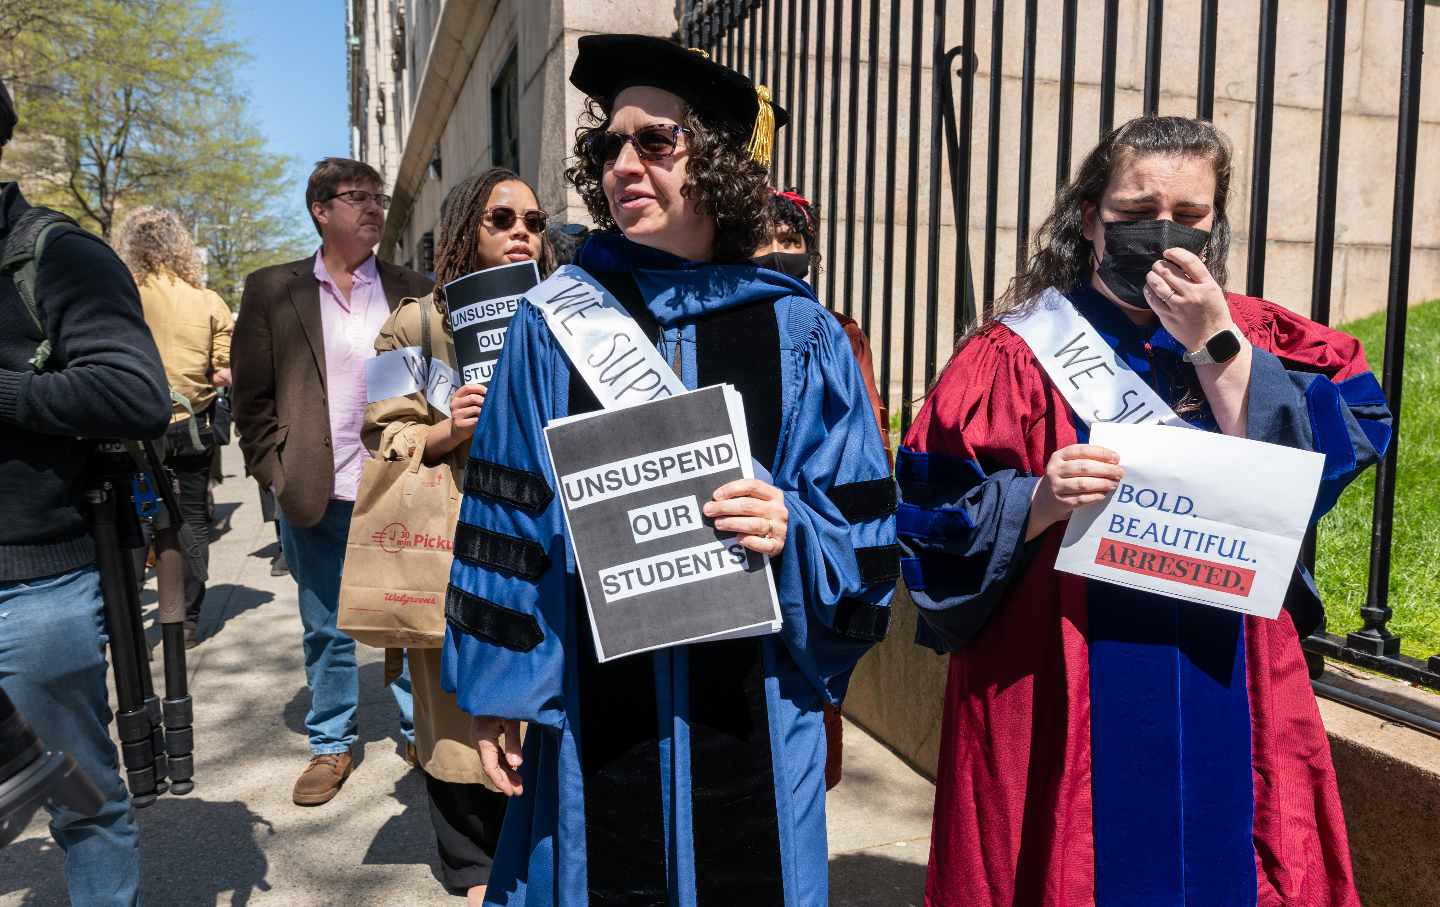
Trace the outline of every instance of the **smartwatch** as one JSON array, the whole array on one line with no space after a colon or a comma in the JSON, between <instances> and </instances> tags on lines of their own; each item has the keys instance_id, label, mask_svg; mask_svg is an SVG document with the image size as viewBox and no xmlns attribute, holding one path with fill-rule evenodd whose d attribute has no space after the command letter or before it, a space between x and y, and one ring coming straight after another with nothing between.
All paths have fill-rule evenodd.
<instances>
[{"instance_id":1,"label":"smartwatch","mask_svg":"<svg viewBox=\"0 0 1440 907\"><path fill-rule=\"evenodd\" d=\"M1234 358L1241 351L1241 341L1238 332L1232 328L1227 328L1216 333L1206 340L1200 349L1183 354L1183 361L1195 365L1212 365L1223 364Z\"/></svg>"}]
</instances>

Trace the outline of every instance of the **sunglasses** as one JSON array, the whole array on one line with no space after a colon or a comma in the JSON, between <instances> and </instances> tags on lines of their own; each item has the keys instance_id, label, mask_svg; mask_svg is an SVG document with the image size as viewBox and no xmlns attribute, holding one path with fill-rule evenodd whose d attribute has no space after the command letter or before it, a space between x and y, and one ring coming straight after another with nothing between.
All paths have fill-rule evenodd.
<instances>
[{"instance_id":1,"label":"sunglasses","mask_svg":"<svg viewBox=\"0 0 1440 907\"><path fill-rule=\"evenodd\" d=\"M383 193L377 193L364 190L349 190L331 195L321 201L328 201L336 199L340 199L356 207L363 207L372 201L382 210L388 210L391 202L391 196Z\"/></svg>"},{"instance_id":2,"label":"sunglasses","mask_svg":"<svg viewBox=\"0 0 1440 907\"><path fill-rule=\"evenodd\" d=\"M542 210L531 209L521 213L510 207L501 205L497 205L485 210L485 221L497 229L502 231L511 229L518 219L522 220L527 231L537 235L543 233L546 227L548 214Z\"/></svg>"},{"instance_id":3,"label":"sunglasses","mask_svg":"<svg viewBox=\"0 0 1440 907\"><path fill-rule=\"evenodd\" d=\"M655 162L674 155L681 133L690 133L689 129L673 124L654 124L637 129L633 134L606 131L595 136L591 141L592 156L602 164L607 164L616 160L626 144L633 144L641 160Z\"/></svg>"}]
</instances>

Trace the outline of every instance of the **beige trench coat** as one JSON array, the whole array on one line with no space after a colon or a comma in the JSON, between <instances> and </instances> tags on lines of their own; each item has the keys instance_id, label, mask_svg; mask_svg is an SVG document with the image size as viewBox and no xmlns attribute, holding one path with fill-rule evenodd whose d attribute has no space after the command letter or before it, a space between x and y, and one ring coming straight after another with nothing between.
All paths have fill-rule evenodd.
<instances>
[{"instance_id":1,"label":"beige trench coat","mask_svg":"<svg viewBox=\"0 0 1440 907\"><path fill-rule=\"evenodd\" d=\"M440 683L440 649L408 649L414 700L414 719L419 766L429 775L450 783L481 783L491 788L471 739L470 716L459 708L454 695L443 690ZM421 453L430 427L445 417L428 405L422 394L416 393L370 404L366 410L362 438L370 454L387 459L404 459ZM434 306L431 295L421 299L405 298L382 327L374 345L377 354L404 347L421 347L420 305ZM432 306L430 324L433 357L455 367L453 338L444 330L442 313ZM447 458L457 485L462 485L469 445L461 444ZM387 657L387 667L396 659Z\"/></svg>"}]
</instances>

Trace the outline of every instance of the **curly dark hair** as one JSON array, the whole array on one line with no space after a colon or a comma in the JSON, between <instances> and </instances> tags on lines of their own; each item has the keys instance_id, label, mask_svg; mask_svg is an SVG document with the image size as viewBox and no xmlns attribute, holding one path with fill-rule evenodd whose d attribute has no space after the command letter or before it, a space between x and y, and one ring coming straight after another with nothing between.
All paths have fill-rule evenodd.
<instances>
[{"instance_id":1,"label":"curly dark hair","mask_svg":"<svg viewBox=\"0 0 1440 907\"><path fill-rule=\"evenodd\" d=\"M698 212L715 218L716 236L713 259L718 262L735 262L747 259L757 247L768 241L770 227L768 217L770 193L767 169L753 159L746 150L747 138L732 123L708 122L688 106L679 124L687 130L686 181L681 195L696 202ZM602 102L590 97L575 136L574 164L565 170L565 178L576 188L599 230L618 231L601 183L606 165L595 151L596 140L611 127L610 113Z\"/></svg>"},{"instance_id":2,"label":"curly dark hair","mask_svg":"<svg viewBox=\"0 0 1440 907\"><path fill-rule=\"evenodd\" d=\"M805 207L774 189L771 196L769 207L769 218L772 230L784 228L804 241L810 268L811 280L821 272L822 257L818 242L818 227L821 215L819 204L806 198ZM792 186L787 192L796 195L802 195Z\"/></svg>"},{"instance_id":3,"label":"curly dark hair","mask_svg":"<svg viewBox=\"0 0 1440 907\"><path fill-rule=\"evenodd\" d=\"M997 313L1024 311L1046 288L1068 289L1091 278L1092 244L1083 234L1083 202L1098 205L1116 169L1129 160L1155 155L1203 158L1211 163L1216 177L1213 226L1201 256L1218 285L1223 288L1228 278L1227 260L1231 233L1227 212L1232 173L1232 151L1229 141L1210 121L1176 116L1149 116L1132 119L1113 130L1085 157L1073 179L1058 192L1051 213L1035 235L1034 252L1025 268L1015 275L996 307Z\"/></svg>"}]
</instances>

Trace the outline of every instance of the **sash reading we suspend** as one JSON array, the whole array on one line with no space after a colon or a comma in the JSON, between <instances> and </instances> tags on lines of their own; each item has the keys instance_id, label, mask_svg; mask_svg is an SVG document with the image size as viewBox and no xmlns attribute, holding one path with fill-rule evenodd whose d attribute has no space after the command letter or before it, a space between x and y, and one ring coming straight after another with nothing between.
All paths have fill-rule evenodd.
<instances>
[{"instance_id":1,"label":"sash reading we suspend","mask_svg":"<svg viewBox=\"0 0 1440 907\"><path fill-rule=\"evenodd\" d=\"M1136 424L1160 424L1191 428L1153 389L1122 361L1108 344L1063 294L1050 287L1043 293L1029 312L1017 317L1001 316L1001 322L1025 340L1040 364L1071 408L1088 426L1096 422L1114 422Z\"/></svg>"},{"instance_id":2,"label":"sash reading we suspend","mask_svg":"<svg viewBox=\"0 0 1440 907\"><path fill-rule=\"evenodd\" d=\"M588 273L575 265L562 265L551 276L525 294L525 299L538 309L566 354L604 409L615 409L687 393L683 384L619 301Z\"/></svg>"}]
</instances>

